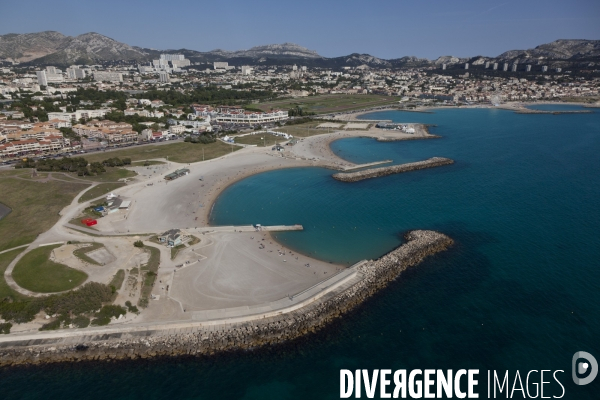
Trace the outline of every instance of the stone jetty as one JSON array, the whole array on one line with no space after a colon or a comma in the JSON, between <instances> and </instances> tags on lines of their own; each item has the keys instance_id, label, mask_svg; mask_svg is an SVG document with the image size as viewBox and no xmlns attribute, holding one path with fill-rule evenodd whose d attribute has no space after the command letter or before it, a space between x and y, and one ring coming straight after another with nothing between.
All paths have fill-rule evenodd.
<instances>
[{"instance_id":1,"label":"stone jetty","mask_svg":"<svg viewBox=\"0 0 600 400\"><path fill-rule=\"evenodd\" d=\"M189 321L158 325L147 325L142 329L133 326L107 327L105 333L98 329L65 330L60 336L46 339L15 335L14 339L7 337L0 339L0 366L62 362L95 361L125 359L144 359L159 356L210 355L225 351L256 348L285 342L320 329L349 311L386 286L408 268L417 265L426 257L445 250L453 244L453 240L444 234L433 231L418 230L409 232L405 235L406 243L378 259L359 263L354 266L357 270L356 279L344 286L320 296L300 309L267 318L250 320L246 322L213 324L209 326L199 322Z\"/></svg>"},{"instance_id":2,"label":"stone jetty","mask_svg":"<svg viewBox=\"0 0 600 400\"><path fill-rule=\"evenodd\" d=\"M378 168L366 169L361 171L349 173L337 173L333 175L334 179L345 182L354 182L372 178L422 169L435 167L452 164L455 162L451 159L440 157L434 157L426 160L398 165Z\"/></svg>"},{"instance_id":3,"label":"stone jetty","mask_svg":"<svg viewBox=\"0 0 600 400\"><path fill-rule=\"evenodd\" d=\"M515 113L520 114L550 114L554 115L569 114L583 114L594 113L594 111L590 110L564 110L560 111L542 110L528 109L524 108L520 108L515 111Z\"/></svg>"}]
</instances>

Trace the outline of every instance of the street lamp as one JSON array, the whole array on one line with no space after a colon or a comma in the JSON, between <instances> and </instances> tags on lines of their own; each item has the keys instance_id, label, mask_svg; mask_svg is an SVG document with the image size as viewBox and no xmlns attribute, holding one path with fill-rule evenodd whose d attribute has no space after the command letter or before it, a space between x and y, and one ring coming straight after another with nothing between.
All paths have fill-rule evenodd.
<instances>
[{"instance_id":1,"label":"street lamp","mask_svg":"<svg viewBox=\"0 0 600 400\"><path fill-rule=\"evenodd\" d=\"M265 141L265 137L261 137L261 138L263 141L263 147L266 147Z\"/></svg>"}]
</instances>

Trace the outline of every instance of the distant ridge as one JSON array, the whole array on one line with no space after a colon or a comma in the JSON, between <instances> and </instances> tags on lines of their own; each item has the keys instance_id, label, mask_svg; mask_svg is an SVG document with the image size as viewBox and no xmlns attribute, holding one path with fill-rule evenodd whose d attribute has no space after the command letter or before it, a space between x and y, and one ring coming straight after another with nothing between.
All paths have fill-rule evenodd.
<instances>
[{"instance_id":1,"label":"distant ridge","mask_svg":"<svg viewBox=\"0 0 600 400\"><path fill-rule=\"evenodd\" d=\"M409 56L386 60L366 54L354 53L346 56L330 58L321 56L317 52L293 43L273 44L256 46L249 49L233 51L218 49L207 52L201 52L187 49L171 50L160 50L131 46L94 32L88 33L73 37L54 31L46 31L37 33L0 35L0 60L13 61L38 65L54 65L89 64L118 61L137 62L147 62L158 57L161 52L173 52L182 53L193 62L208 63L215 61L228 61L233 65L253 64L274 65L300 63L304 65L330 68L346 66L377 68L400 68L423 67L458 64L468 62L474 65L480 65L488 61L496 61L539 64L554 61L562 66L566 62L600 62L600 40L562 39L526 50L511 50L494 57L480 56L469 58L461 58L450 56L441 56L435 60L431 60Z\"/></svg>"}]
</instances>

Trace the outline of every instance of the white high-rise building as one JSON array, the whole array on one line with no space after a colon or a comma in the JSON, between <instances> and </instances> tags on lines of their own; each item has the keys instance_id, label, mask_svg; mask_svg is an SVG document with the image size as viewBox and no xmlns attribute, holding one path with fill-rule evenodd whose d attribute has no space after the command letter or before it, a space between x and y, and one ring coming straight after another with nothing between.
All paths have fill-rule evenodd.
<instances>
[{"instance_id":1,"label":"white high-rise building","mask_svg":"<svg viewBox=\"0 0 600 400\"><path fill-rule=\"evenodd\" d=\"M185 60L185 56L180 54L161 54L160 57L161 60L171 61L180 60Z\"/></svg>"},{"instance_id":2,"label":"white high-rise building","mask_svg":"<svg viewBox=\"0 0 600 400\"><path fill-rule=\"evenodd\" d=\"M242 66L241 69L242 74L244 75L248 75L252 73L253 72L253 68L249 66Z\"/></svg>"},{"instance_id":3,"label":"white high-rise building","mask_svg":"<svg viewBox=\"0 0 600 400\"><path fill-rule=\"evenodd\" d=\"M466 70L470 69L469 68L469 63L465 63L464 68Z\"/></svg>"},{"instance_id":4,"label":"white high-rise building","mask_svg":"<svg viewBox=\"0 0 600 400\"><path fill-rule=\"evenodd\" d=\"M224 69L228 69L228 62L214 62L213 65L215 70Z\"/></svg>"},{"instance_id":5,"label":"white high-rise building","mask_svg":"<svg viewBox=\"0 0 600 400\"><path fill-rule=\"evenodd\" d=\"M75 74L75 69L79 69L76 67L66 68L67 77L70 79L76 79Z\"/></svg>"},{"instance_id":6,"label":"white high-rise building","mask_svg":"<svg viewBox=\"0 0 600 400\"><path fill-rule=\"evenodd\" d=\"M184 60L172 60L170 61L173 68L178 68L187 66L191 65L191 64L190 60L186 59L182 59Z\"/></svg>"},{"instance_id":7,"label":"white high-rise building","mask_svg":"<svg viewBox=\"0 0 600 400\"><path fill-rule=\"evenodd\" d=\"M45 71L40 71L36 72L37 77L39 85L47 86L49 82L59 83L64 81L64 79L61 70L54 68L56 67L48 66Z\"/></svg>"},{"instance_id":8,"label":"white high-rise building","mask_svg":"<svg viewBox=\"0 0 600 400\"><path fill-rule=\"evenodd\" d=\"M169 83L170 81L168 72L164 71L160 71L159 74L159 81L162 83Z\"/></svg>"},{"instance_id":9,"label":"white high-rise building","mask_svg":"<svg viewBox=\"0 0 600 400\"><path fill-rule=\"evenodd\" d=\"M531 71L531 65L527 65L526 67L526 71L529 72Z\"/></svg>"},{"instance_id":10,"label":"white high-rise building","mask_svg":"<svg viewBox=\"0 0 600 400\"><path fill-rule=\"evenodd\" d=\"M71 79L81 79L85 78L86 75L85 70L80 69L78 66L72 66L66 70L68 78Z\"/></svg>"},{"instance_id":11,"label":"white high-rise building","mask_svg":"<svg viewBox=\"0 0 600 400\"><path fill-rule=\"evenodd\" d=\"M493 66L493 70L497 70L498 68L498 63L494 63Z\"/></svg>"},{"instance_id":12,"label":"white high-rise building","mask_svg":"<svg viewBox=\"0 0 600 400\"><path fill-rule=\"evenodd\" d=\"M490 62L489 61L485 63L485 68L488 69L490 65Z\"/></svg>"},{"instance_id":13,"label":"white high-rise building","mask_svg":"<svg viewBox=\"0 0 600 400\"><path fill-rule=\"evenodd\" d=\"M45 71L37 71L36 73L39 85L42 86L47 86L48 84L46 73Z\"/></svg>"},{"instance_id":14,"label":"white high-rise building","mask_svg":"<svg viewBox=\"0 0 600 400\"><path fill-rule=\"evenodd\" d=\"M516 63L512 64L511 72L512 70L512 72L516 72L517 71L517 67L518 65L519 64Z\"/></svg>"},{"instance_id":15,"label":"white high-rise building","mask_svg":"<svg viewBox=\"0 0 600 400\"><path fill-rule=\"evenodd\" d=\"M548 67L546 66L542 66L542 72L547 72L548 71Z\"/></svg>"},{"instance_id":16,"label":"white high-rise building","mask_svg":"<svg viewBox=\"0 0 600 400\"><path fill-rule=\"evenodd\" d=\"M60 83L64 81L64 79L60 70L58 70L53 67L47 67L45 71L37 71L36 74L38 79L38 83L42 86L48 86L48 82ZM48 72L48 68L50 68L50 71L57 71L60 73Z\"/></svg>"},{"instance_id":17,"label":"white high-rise building","mask_svg":"<svg viewBox=\"0 0 600 400\"><path fill-rule=\"evenodd\" d=\"M504 63L503 66L503 71L507 71L508 69L508 63Z\"/></svg>"},{"instance_id":18,"label":"white high-rise building","mask_svg":"<svg viewBox=\"0 0 600 400\"><path fill-rule=\"evenodd\" d=\"M122 73L106 71L97 71L95 72L94 73L94 80L97 81L120 82L123 82Z\"/></svg>"}]
</instances>

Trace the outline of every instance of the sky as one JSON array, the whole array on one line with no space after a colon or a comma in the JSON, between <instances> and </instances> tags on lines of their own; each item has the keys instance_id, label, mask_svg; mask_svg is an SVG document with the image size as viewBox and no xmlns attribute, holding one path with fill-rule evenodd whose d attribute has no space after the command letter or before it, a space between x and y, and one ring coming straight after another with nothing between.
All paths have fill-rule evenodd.
<instances>
[{"instance_id":1,"label":"sky","mask_svg":"<svg viewBox=\"0 0 600 400\"><path fill-rule=\"evenodd\" d=\"M300 1L234 0L168 0L94 0L38 0L18 1L2 0L0 6L0 33L26 33L54 30L70 36L91 32L96 32L130 45L164 50L184 48L201 51L217 49L242 50L259 45L292 42L316 51L322 56L334 57L357 53L365 53L385 59L414 56L432 59L445 55L463 57L480 55L495 56L509 50L530 48L559 39L600 39L600 0L594 0L370 0L304 0Z\"/></svg>"}]
</instances>

